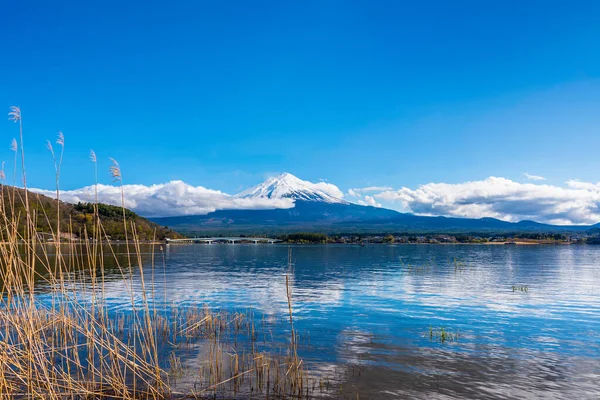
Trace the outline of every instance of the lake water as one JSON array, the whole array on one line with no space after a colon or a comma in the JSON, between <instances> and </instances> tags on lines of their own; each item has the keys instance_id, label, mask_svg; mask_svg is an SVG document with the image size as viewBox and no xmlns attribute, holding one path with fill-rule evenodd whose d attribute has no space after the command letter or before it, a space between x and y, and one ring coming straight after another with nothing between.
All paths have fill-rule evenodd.
<instances>
[{"instance_id":1,"label":"lake water","mask_svg":"<svg viewBox=\"0 0 600 400\"><path fill-rule=\"evenodd\" d=\"M600 246L410 245L373 245L364 247L348 245L300 246L272 245L214 245L168 245L157 257L155 296L180 309L206 304L220 310L252 312L256 319L275 321L262 345L267 351L281 348L289 335L288 310L285 275L289 273L293 295L294 326L300 337L298 352L311 372L330 377L333 389L320 394L325 397L372 399L393 398L600 398ZM123 294L123 280L115 279L106 284L112 310L126 310L131 304L130 298ZM199 355L187 353L182 362L193 367ZM293 264L288 266L288 253L291 247ZM442 341L441 328L451 334ZM139 275L133 282L139 284Z\"/></svg>"}]
</instances>

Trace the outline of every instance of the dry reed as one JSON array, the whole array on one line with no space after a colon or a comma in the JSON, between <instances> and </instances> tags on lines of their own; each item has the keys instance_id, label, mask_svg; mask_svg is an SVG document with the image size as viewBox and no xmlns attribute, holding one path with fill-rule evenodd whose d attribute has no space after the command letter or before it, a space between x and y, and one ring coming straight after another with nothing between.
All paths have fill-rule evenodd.
<instances>
[{"instance_id":1,"label":"dry reed","mask_svg":"<svg viewBox=\"0 0 600 400\"><path fill-rule=\"evenodd\" d=\"M72 226L60 227L60 171L64 150L64 136L60 133L56 142L62 148L58 158L49 142L55 169L57 220L52 222L45 211L31 206L27 188L21 109L12 107L8 117L19 124L19 141L13 139L15 182L17 174L17 160L20 155L24 191L17 191L13 182L12 190L5 198L4 168L0 177L2 182L0 248L0 397L114 399L193 397L230 393L263 393L268 397L309 397L310 378L298 356L296 333L294 329L291 282L286 274L286 283L291 339L287 357L273 357L256 349L257 334L255 320L242 313L215 312L208 308L168 309L165 296L163 313L158 312L155 294L154 247L149 268L143 257L135 225L126 218L121 168L113 158L110 174L121 186L126 258L118 256L103 227L98 211L96 154L91 151L96 189L92 230L82 232L80 243L61 239L74 236ZM126 291L131 300L131 309L126 314L111 312L106 297L106 269L110 260L121 279L128 283ZM208 355L193 374L193 389L181 393L173 389L178 381L185 380L189 372L176 352L164 352L168 345L191 349L200 345L208 346ZM51 239L54 244L40 243L37 226L42 219L51 227ZM134 286L134 275L139 278L139 287ZM237 347L238 343L249 344L249 348Z\"/></svg>"}]
</instances>

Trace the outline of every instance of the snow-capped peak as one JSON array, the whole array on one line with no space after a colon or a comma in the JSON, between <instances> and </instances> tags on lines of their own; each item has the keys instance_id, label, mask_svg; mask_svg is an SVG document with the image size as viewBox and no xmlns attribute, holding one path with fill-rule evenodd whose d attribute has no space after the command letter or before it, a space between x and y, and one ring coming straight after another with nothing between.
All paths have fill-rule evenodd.
<instances>
[{"instance_id":1,"label":"snow-capped peak","mask_svg":"<svg viewBox=\"0 0 600 400\"><path fill-rule=\"evenodd\" d=\"M289 173L284 173L268 179L262 183L237 195L238 197L247 198L291 198L295 200L311 201L333 203L348 203L338 197L344 194L334 185L323 182L317 183L302 180Z\"/></svg>"}]
</instances>

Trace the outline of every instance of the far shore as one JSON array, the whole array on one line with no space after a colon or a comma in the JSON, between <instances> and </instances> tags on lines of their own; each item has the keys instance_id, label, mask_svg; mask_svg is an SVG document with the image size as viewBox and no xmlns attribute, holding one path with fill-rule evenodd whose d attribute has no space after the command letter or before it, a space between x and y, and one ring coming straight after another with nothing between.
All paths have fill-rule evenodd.
<instances>
[{"instance_id":1,"label":"far shore","mask_svg":"<svg viewBox=\"0 0 600 400\"><path fill-rule=\"evenodd\" d=\"M435 243L429 242L394 242L388 243L374 242L376 243L368 242L363 243L355 242L350 242L346 243L336 242L319 243L313 242L281 242L269 244L270 243L257 243L261 245L353 245L363 246L382 245L472 245L517 245L521 246L544 245L580 245L586 243L551 241L523 241L519 241L489 242L439 242ZM163 240L156 240L154 241L134 241L137 243L148 245L162 245L166 244L173 245L217 245L219 244L228 245L232 243L218 242L210 244L204 243L182 242L173 242L169 243ZM63 241L60 245L86 245L93 244L93 241L78 240L74 241ZM104 245L121 244L126 244L126 240L116 240L108 241L104 240L100 244ZM39 241L35 244L44 245L56 245L56 242L47 242ZM253 243L245 242L242 244L251 244ZM6 242L0 242L2 244L9 244ZM129 243L135 242L130 239Z\"/></svg>"}]
</instances>

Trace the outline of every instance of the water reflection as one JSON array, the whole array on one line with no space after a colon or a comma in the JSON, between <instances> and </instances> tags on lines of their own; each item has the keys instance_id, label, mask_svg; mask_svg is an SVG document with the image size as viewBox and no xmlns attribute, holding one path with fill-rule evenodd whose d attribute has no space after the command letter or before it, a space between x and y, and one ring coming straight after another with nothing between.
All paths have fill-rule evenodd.
<instances>
[{"instance_id":1,"label":"water reflection","mask_svg":"<svg viewBox=\"0 0 600 400\"><path fill-rule=\"evenodd\" d=\"M287 264L288 247L281 245L169 245L163 250L156 249L154 268L150 268L150 247L144 255L146 282L154 275L152 297L159 307L167 305L181 308L205 305L231 311L253 310L257 317L281 322L272 326L270 339L263 344L265 349L282 347L288 335L285 273L292 275L295 325L301 335L300 354L315 372L337 372L328 382L327 395L367 398L447 398L457 396L485 398L558 397L592 397L600 392L600 281L600 248L567 246L429 246L425 245L367 246L293 246L294 264L292 268ZM105 286L112 309L126 311L131 305L131 299L124 289L129 283L107 266L106 274L113 277ZM461 334L455 343L439 343L426 334L430 326L451 328ZM202 358L199 350L183 361L194 366ZM140 272L135 271L132 284L140 294ZM527 286L528 291L513 291L515 285Z\"/></svg>"}]
</instances>

